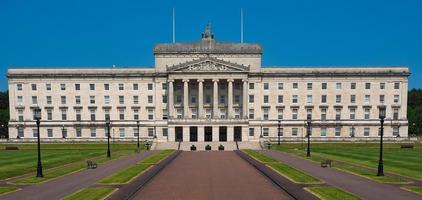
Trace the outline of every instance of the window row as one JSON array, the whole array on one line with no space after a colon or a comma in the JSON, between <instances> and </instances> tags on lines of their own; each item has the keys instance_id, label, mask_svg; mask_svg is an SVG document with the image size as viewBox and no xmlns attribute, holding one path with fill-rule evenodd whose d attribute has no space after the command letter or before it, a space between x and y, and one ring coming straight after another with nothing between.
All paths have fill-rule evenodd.
<instances>
[{"instance_id":1,"label":"window row","mask_svg":"<svg viewBox=\"0 0 422 200\"><path fill-rule=\"evenodd\" d=\"M342 137L341 133L343 132L342 127L329 128L321 127L322 128L312 128L311 135L312 136L327 137L328 135L332 135L335 137ZM348 133L349 137L370 137L370 128L368 127L364 127L362 132L360 133L357 132L355 127L349 127L348 129ZM290 136L295 137L306 137L306 132L302 129L294 127L295 128L290 128ZM276 133L274 136L278 136L279 133L280 135L281 136L286 136L285 132L287 128L277 128ZM399 127L393 127L393 131L392 135L395 137L400 137ZM269 137L269 128L262 128L262 133L261 131L262 136L267 137ZM249 136L254 136L255 132L255 128L249 128ZM379 137L381 133L379 128L377 136ZM317 129L319 129L319 134L318 135L315 133Z\"/></svg>"},{"instance_id":2,"label":"window row","mask_svg":"<svg viewBox=\"0 0 422 200\"><path fill-rule=\"evenodd\" d=\"M92 84L88 84L89 90L93 91L100 87L100 85L103 90L110 90L110 83L98 84L90 83ZM58 85L61 91L66 91L71 84L62 83ZM125 90L125 87L131 84L119 83L118 83L116 88L118 89L116 90ZM47 91L51 91L53 86L51 83L46 83L45 86L45 90ZM140 84L138 83L133 83L131 89L134 90L139 90L140 88ZM31 84L31 90L33 91L37 91L40 84ZM77 91L81 90L81 84L79 83L75 83L73 89ZM19 83L15 85L18 91L22 91L23 89L23 84ZM154 83L148 83L147 85L147 89L149 90L153 90ZM167 89L167 83L162 83L162 89L165 90Z\"/></svg>"},{"instance_id":3,"label":"window row","mask_svg":"<svg viewBox=\"0 0 422 200\"><path fill-rule=\"evenodd\" d=\"M348 84L348 86L351 90L355 90L357 89L357 85L361 83L359 83L353 82ZM340 90L345 88L342 87L346 85L347 84L343 83L338 82L340 83L335 83L335 89ZM372 85L376 85L377 84L366 82L368 83L363 83L364 85L364 89L369 90L371 89ZM284 90L285 88L285 84L281 82L277 83L277 89L280 90ZM306 83L306 89L309 90L313 90L315 84L311 83ZM270 89L270 85L267 81L263 83L263 88L264 90L268 90ZM379 89L384 90L386 89L386 84L385 82L381 82L380 84L379 82ZM291 89L298 89L299 87L299 83L295 82L291 84ZM323 90L327 90L328 88L328 83L321 83L321 89ZM393 84L393 88L396 89L400 89L400 82L394 82ZM249 89L254 89L255 87L255 83L249 83Z\"/></svg>"},{"instance_id":4,"label":"window row","mask_svg":"<svg viewBox=\"0 0 422 200\"><path fill-rule=\"evenodd\" d=\"M103 101L105 105L107 105L111 104L111 98L109 95L105 95L104 97L103 95ZM68 97L66 96L60 96L60 104L64 105L68 104ZM74 99L74 104L79 105L83 104L81 96L75 96ZM45 96L45 101L47 105L52 105L53 100L53 96ZM140 103L140 99L138 95L134 95L133 97L132 95L132 103L134 104L138 104ZM88 99L89 104L96 104L97 96L89 96ZM23 105L24 101L23 96L17 96L17 104L19 105ZM38 96L32 96L31 99L31 103L34 105L38 104ZM118 96L118 103L121 104L125 104L125 96ZM154 100L152 95L148 95L146 100L148 104L152 104ZM162 95L162 103L167 103L167 97L166 95Z\"/></svg>"},{"instance_id":5,"label":"window row","mask_svg":"<svg viewBox=\"0 0 422 200\"><path fill-rule=\"evenodd\" d=\"M335 103L345 103L345 102L342 97L344 97L344 95L335 95ZM306 99L304 99L306 103L315 103L313 99L314 99L314 95L306 95ZM366 105L371 103L371 95L364 95L363 101ZM299 103L299 96L297 95L292 95L291 98L291 103L295 104ZM356 95L350 95L349 98L349 103L354 104L358 101L357 100ZM321 95L320 98L320 103L327 103L328 95ZM386 96L384 95L379 95L379 102L380 104L384 104L386 100ZM284 96L282 95L278 95L277 98L277 103L284 103ZM269 100L270 96L268 95L263 95L263 102L264 104L269 103ZM395 103L399 103L400 101L400 95L394 95L393 98L393 102ZM255 101L255 95L249 95L249 103L254 103Z\"/></svg>"}]
</instances>

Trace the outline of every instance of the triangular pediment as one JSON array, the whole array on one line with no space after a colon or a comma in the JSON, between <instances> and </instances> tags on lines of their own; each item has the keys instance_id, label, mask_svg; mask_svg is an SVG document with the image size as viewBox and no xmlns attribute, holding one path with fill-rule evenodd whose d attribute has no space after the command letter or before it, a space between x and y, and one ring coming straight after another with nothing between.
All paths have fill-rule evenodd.
<instances>
[{"instance_id":1,"label":"triangular pediment","mask_svg":"<svg viewBox=\"0 0 422 200\"><path fill-rule=\"evenodd\" d=\"M202 58L171 66L167 66L167 71L170 72L224 72L228 71L233 72L245 72L249 71L249 66L242 65L235 63L230 62L215 58L209 57L204 57L206 58Z\"/></svg>"}]
</instances>

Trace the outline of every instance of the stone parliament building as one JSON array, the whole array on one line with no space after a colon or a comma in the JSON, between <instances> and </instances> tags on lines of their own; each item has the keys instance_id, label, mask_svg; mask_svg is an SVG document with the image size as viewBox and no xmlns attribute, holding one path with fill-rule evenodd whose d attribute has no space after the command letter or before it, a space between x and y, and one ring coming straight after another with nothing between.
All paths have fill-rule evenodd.
<instances>
[{"instance_id":1,"label":"stone parliament building","mask_svg":"<svg viewBox=\"0 0 422 200\"><path fill-rule=\"evenodd\" d=\"M378 105L387 105L387 116L385 124L385 138L408 137L407 104L408 78L410 74L407 67L261 67L261 59L264 49L258 44L223 42L216 40L208 27L202 35L202 39L194 42L159 44L154 47L155 68L138 67L118 68L88 68L30 69L12 68L8 70L10 109L9 136L11 140L23 141L36 139L37 131L33 115L34 108L40 107L42 111L40 135L43 141L69 140L82 141L103 140L107 138L106 119L111 119L111 138L118 140L136 140L138 133L143 140L147 139L162 142L187 141L192 142L212 141L216 142L233 141L245 141L256 142L262 139L276 139L279 131L283 141L303 139L306 135L306 119L309 114L312 118L312 140L376 140L379 136Z\"/></svg>"}]
</instances>

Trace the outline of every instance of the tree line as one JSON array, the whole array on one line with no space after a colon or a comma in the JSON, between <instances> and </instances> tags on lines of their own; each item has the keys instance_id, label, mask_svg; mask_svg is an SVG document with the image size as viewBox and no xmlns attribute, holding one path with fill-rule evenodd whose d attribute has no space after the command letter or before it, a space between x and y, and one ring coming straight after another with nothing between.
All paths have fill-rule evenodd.
<instances>
[{"instance_id":1,"label":"tree line","mask_svg":"<svg viewBox=\"0 0 422 200\"><path fill-rule=\"evenodd\" d=\"M422 135L422 89L413 89L408 92L408 108L407 113L409 124L409 135ZM4 138L8 136L8 130L7 126L9 118L9 98L8 91L0 92L0 138Z\"/></svg>"}]
</instances>

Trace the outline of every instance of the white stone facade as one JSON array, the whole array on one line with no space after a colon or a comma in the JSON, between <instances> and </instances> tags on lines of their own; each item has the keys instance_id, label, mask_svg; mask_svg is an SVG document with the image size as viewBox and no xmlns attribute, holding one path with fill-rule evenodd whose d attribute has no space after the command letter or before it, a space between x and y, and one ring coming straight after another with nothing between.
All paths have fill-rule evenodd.
<instances>
[{"instance_id":1,"label":"white stone facade","mask_svg":"<svg viewBox=\"0 0 422 200\"><path fill-rule=\"evenodd\" d=\"M122 140L136 140L137 120L140 125L140 138L145 139L155 139L159 141L231 141L235 140L250 141L257 141L262 137L276 138L279 124L282 140L295 140L305 136L305 123L308 113L312 114L312 137L323 139L378 138L379 121L378 116L378 105L387 105L387 118L385 124L385 137L408 137L407 104L408 78L410 73L407 67L261 67L262 48L256 44L246 44L218 42L205 33L201 41L188 43L162 44L157 45L154 50L155 68L132 67L128 68L40 69L9 69L8 74L9 82L10 110L9 134L11 139L34 140L36 124L32 117L33 108L39 106L42 110L41 137L46 140L102 140L106 138L105 120L109 113L111 124L111 138Z\"/></svg>"}]
</instances>

